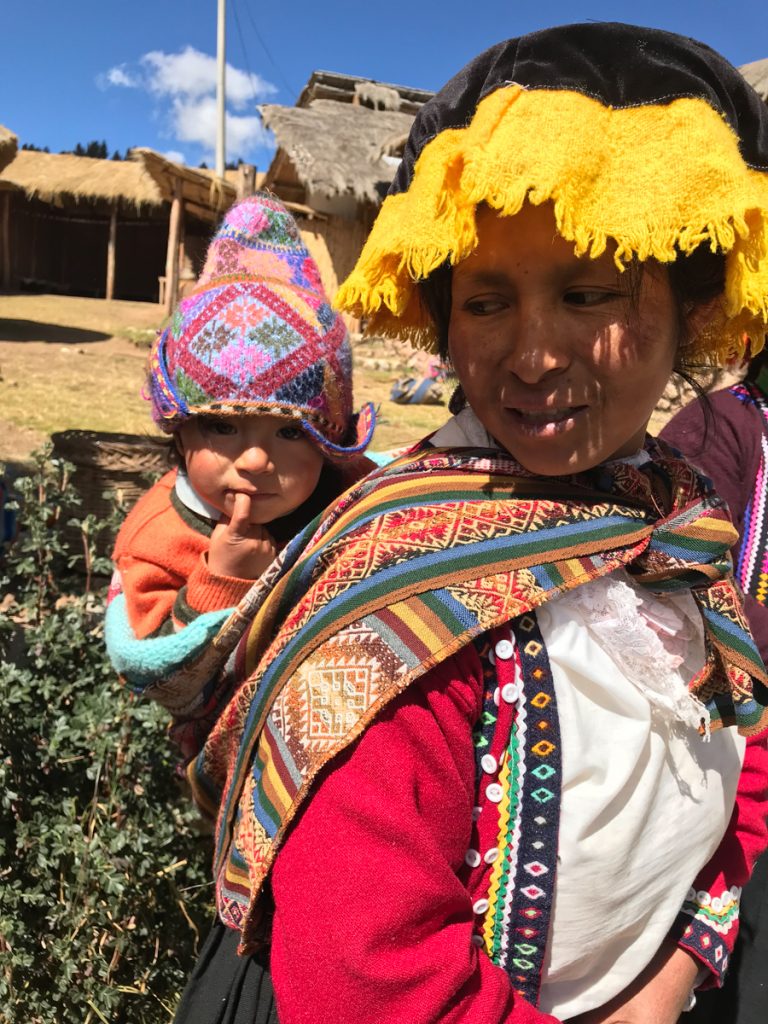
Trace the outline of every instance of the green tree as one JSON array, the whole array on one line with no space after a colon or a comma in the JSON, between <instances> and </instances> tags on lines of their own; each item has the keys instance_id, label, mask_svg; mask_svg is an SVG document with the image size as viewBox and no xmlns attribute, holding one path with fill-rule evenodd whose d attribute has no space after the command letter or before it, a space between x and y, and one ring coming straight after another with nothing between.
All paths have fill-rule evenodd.
<instances>
[{"instance_id":1,"label":"green tree","mask_svg":"<svg viewBox=\"0 0 768 1024\"><path fill-rule=\"evenodd\" d=\"M66 150L61 152L67 153L71 153L77 156L84 156L101 159L108 159L108 151L106 141L101 141L93 140L84 145L78 142L75 146L73 150Z\"/></svg>"}]
</instances>

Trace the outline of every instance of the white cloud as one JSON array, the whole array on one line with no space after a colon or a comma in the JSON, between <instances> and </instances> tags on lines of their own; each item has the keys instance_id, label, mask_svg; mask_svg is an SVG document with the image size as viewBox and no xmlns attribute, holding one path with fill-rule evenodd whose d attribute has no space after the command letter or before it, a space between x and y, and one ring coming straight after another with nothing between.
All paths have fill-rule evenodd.
<instances>
[{"instance_id":1,"label":"white cloud","mask_svg":"<svg viewBox=\"0 0 768 1024\"><path fill-rule=\"evenodd\" d=\"M139 77L129 72L124 64L115 66L104 73L97 76L97 84L103 89L112 86L131 88L138 88L142 83Z\"/></svg>"},{"instance_id":2,"label":"white cloud","mask_svg":"<svg viewBox=\"0 0 768 1024\"><path fill-rule=\"evenodd\" d=\"M110 86L140 88L153 96L162 109L169 136L180 142L195 143L203 148L205 160L213 157L216 133L216 59L188 45L178 53L151 51L141 57L135 70L124 64L112 68L96 80L102 88ZM245 157L256 147L271 144L271 136L265 131L258 116L240 112L254 109L257 104L272 97L278 90L275 86L261 77L226 64L226 92L228 109L226 117L227 155Z\"/></svg>"},{"instance_id":3,"label":"white cloud","mask_svg":"<svg viewBox=\"0 0 768 1024\"><path fill-rule=\"evenodd\" d=\"M217 71L215 58L189 46L179 53L169 54L159 51L152 51L142 57L140 63L144 69L147 86L152 92L160 96L183 97L193 99L215 94ZM278 92L276 87L256 74L251 74L226 64L226 90L228 102L237 109L261 102Z\"/></svg>"},{"instance_id":4,"label":"white cloud","mask_svg":"<svg viewBox=\"0 0 768 1024\"><path fill-rule=\"evenodd\" d=\"M182 152L175 150L169 150L162 154L167 159L173 162L181 164L186 164L185 156Z\"/></svg>"},{"instance_id":5,"label":"white cloud","mask_svg":"<svg viewBox=\"0 0 768 1024\"><path fill-rule=\"evenodd\" d=\"M173 99L173 112L176 136L180 141L198 143L212 153L215 147L217 117L216 98L205 96L198 99ZM255 146L268 144L269 138L259 117L235 115L227 112L225 125L228 149L241 153Z\"/></svg>"},{"instance_id":6,"label":"white cloud","mask_svg":"<svg viewBox=\"0 0 768 1024\"><path fill-rule=\"evenodd\" d=\"M175 137L181 142L196 143L203 147L206 159L212 159L215 150L217 117L216 98L211 96L205 96L198 98L175 98L172 103L172 113ZM228 153L244 154L259 146L269 145L271 141L258 116L235 115L227 111L225 126L226 141Z\"/></svg>"}]
</instances>

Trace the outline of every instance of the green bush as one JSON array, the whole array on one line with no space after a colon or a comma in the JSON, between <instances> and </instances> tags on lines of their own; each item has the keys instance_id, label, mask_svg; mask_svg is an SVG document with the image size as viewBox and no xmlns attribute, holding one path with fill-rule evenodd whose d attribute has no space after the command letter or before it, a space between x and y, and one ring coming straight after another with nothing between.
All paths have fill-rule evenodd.
<instances>
[{"instance_id":1,"label":"green bush","mask_svg":"<svg viewBox=\"0 0 768 1024\"><path fill-rule=\"evenodd\" d=\"M32 474L18 483L21 533L0 565L0 1019L9 1024L114 1024L158 1024L169 1019L193 963L199 938L211 921L210 840L196 831L197 816L175 780L174 753L165 735L165 715L149 702L137 701L116 679L104 652L102 625L109 564L93 555L95 534L106 526L78 516L78 501L68 481L70 467L44 452L37 456Z\"/></svg>"}]
</instances>

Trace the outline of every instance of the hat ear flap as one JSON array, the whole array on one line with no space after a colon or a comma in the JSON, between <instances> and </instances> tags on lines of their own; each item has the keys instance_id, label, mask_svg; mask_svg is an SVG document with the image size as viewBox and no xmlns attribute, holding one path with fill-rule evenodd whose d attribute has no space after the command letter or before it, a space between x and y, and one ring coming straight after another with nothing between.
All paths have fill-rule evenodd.
<instances>
[{"instance_id":1,"label":"hat ear flap","mask_svg":"<svg viewBox=\"0 0 768 1024\"><path fill-rule=\"evenodd\" d=\"M172 432L178 423L189 416L188 406L173 383L167 367L167 345L171 335L171 327L158 334L150 354L148 374L149 396L152 406L153 420L166 432Z\"/></svg>"}]
</instances>

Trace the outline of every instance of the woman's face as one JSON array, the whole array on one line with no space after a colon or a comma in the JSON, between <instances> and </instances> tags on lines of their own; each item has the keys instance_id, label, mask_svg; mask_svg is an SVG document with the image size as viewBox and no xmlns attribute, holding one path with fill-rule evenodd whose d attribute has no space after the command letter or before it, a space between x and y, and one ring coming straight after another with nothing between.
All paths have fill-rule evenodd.
<instances>
[{"instance_id":1,"label":"woman's face","mask_svg":"<svg viewBox=\"0 0 768 1024\"><path fill-rule=\"evenodd\" d=\"M653 264L646 265L635 297L630 296L630 277L617 271L611 251L596 259L574 256L573 245L557 234L551 205L525 206L515 217L501 217L485 206L477 209L478 246L472 254L453 269L451 311L448 336L450 356L468 402L488 432L526 469L542 475L561 475L582 471L612 458L630 455L641 448L649 418L671 374L679 339L679 319L665 270Z\"/></svg>"}]
</instances>

